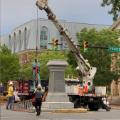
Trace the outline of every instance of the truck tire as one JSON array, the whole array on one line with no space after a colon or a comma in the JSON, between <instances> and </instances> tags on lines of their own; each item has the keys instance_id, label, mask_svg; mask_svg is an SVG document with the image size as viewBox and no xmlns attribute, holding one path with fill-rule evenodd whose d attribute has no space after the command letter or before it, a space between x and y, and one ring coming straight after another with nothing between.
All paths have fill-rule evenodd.
<instances>
[{"instance_id":1,"label":"truck tire","mask_svg":"<svg viewBox=\"0 0 120 120\"><path fill-rule=\"evenodd\" d=\"M98 111L99 107L99 106L94 103L89 103L88 106L89 110L92 111Z\"/></svg>"},{"instance_id":2,"label":"truck tire","mask_svg":"<svg viewBox=\"0 0 120 120\"><path fill-rule=\"evenodd\" d=\"M106 109L106 111L110 111L111 107L107 106Z\"/></svg>"},{"instance_id":3,"label":"truck tire","mask_svg":"<svg viewBox=\"0 0 120 120\"><path fill-rule=\"evenodd\" d=\"M105 109L106 111L110 111L111 107L106 105L106 104L103 103L102 105L102 109Z\"/></svg>"},{"instance_id":4,"label":"truck tire","mask_svg":"<svg viewBox=\"0 0 120 120\"><path fill-rule=\"evenodd\" d=\"M74 104L74 108L79 108L80 107L79 103L79 99L75 99L73 102Z\"/></svg>"}]
</instances>

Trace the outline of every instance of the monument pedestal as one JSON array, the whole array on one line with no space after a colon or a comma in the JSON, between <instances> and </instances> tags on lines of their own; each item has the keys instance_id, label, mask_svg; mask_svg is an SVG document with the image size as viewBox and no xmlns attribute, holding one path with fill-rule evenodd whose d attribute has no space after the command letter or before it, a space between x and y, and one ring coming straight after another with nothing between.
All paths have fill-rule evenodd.
<instances>
[{"instance_id":1,"label":"monument pedestal","mask_svg":"<svg viewBox=\"0 0 120 120\"><path fill-rule=\"evenodd\" d=\"M65 92L65 87L64 72L67 65L67 62L65 61L55 60L53 61L49 61L48 64L47 63L50 72L49 79L49 84L48 91L49 91L45 102L42 103L42 109L54 110L57 109L63 109L74 108L74 107L73 103L69 102L69 98Z\"/></svg>"}]
</instances>

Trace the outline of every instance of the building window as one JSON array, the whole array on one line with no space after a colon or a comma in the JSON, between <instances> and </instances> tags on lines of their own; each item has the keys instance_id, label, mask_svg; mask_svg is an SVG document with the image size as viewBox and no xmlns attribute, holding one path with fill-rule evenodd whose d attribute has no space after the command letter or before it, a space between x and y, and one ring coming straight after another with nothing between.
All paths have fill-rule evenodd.
<instances>
[{"instance_id":1,"label":"building window","mask_svg":"<svg viewBox=\"0 0 120 120\"><path fill-rule=\"evenodd\" d=\"M11 39L11 35L9 35L9 49L12 49Z\"/></svg>"},{"instance_id":2,"label":"building window","mask_svg":"<svg viewBox=\"0 0 120 120\"><path fill-rule=\"evenodd\" d=\"M28 49L27 48L27 28L25 26L24 33L24 50Z\"/></svg>"},{"instance_id":3,"label":"building window","mask_svg":"<svg viewBox=\"0 0 120 120\"><path fill-rule=\"evenodd\" d=\"M47 27L43 26L40 33L40 46L41 48L45 48L46 50L47 46L48 35L48 31Z\"/></svg>"},{"instance_id":4,"label":"building window","mask_svg":"<svg viewBox=\"0 0 120 120\"><path fill-rule=\"evenodd\" d=\"M14 31L14 35L13 44L14 48L13 46L13 51L15 54L16 46L16 33Z\"/></svg>"},{"instance_id":5,"label":"building window","mask_svg":"<svg viewBox=\"0 0 120 120\"><path fill-rule=\"evenodd\" d=\"M68 48L67 44L64 38L63 37L63 36L60 37L61 45L61 50L65 50L64 49Z\"/></svg>"},{"instance_id":6,"label":"building window","mask_svg":"<svg viewBox=\"0 0 120 120\"><path fill-rule=\"evenodd\" d=\"M21 34L21 30L19 30L19 51L20 51L22 46L20 45L22 45Z\"/></svg>"},{"instance_id":7,"label":"building window","mask_svg":"<svg viewBox=\"0 0 120 120\"><path fill-rule=\"evenodd\" d=\"M61 45L61 50L65 49L64 48L64 41L63 37L60 37Z\"/></svg>"}]
</instances>

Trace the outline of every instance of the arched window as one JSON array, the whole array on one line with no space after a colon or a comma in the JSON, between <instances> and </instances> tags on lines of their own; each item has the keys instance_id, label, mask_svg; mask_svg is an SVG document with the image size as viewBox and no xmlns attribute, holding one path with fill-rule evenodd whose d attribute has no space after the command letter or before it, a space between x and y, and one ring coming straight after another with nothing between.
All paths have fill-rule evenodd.
<instances>
[{"instance_id":1,"label":"arched window","mask_svg":"<svg viewBox=\"0 0 120 120\"><path fill-rule=\"evenodd\" d=\"M9 49L12 49L11 37L11 35L9 35Z\"/></svg>"},{"instance_id":2,"label":"arched window","mask_svg":"<svg viewBox=\"0 0 120 120\"><path fill-rule=\"evenodd\" d=\"M61 49L63 50L68 48L67 44L64 38L63 37L63 36L60 37L61 45Z\"/></svg>"},{"instance_id":3,"label":"arched window","mask_svg":"<svg viewBox=\"0 0 120 120\"><path fill-rule=\"evenodd\" d=\"M16 33L14 31L14 35L13 44L14 48L13 46L13 51L15 54L16 46Z\"/></svg>"},{"instance_id":4,"label":"arched window","mask_svg":"<svg viewBox=\"0 0 120 120\"><path fill-rule=\"evenodd\" d=\"M21 34L21 30L19 30L19 52L21 50L22 44Z\"/></svg>"},{"instance_id":5,"label":"arched window","mask_svg":"<svg viewBox=\"0 0 120 120\"><path fill-rule=\"evenodd\" d=\"M48 35L48 31L47 27L43 26L40 33L40 48L45 48L46 50L47 46Z\"/></svg>"},{"instance_id":6,"label":"arched window","mask_svg":"<svg viewBox=\"0 0 120 120\"><path fill-rule=\"evenodd\" d=\"M24 33L24 50L28 49L27 48L27 28L25 26Z\"/></svg>"}]
</instances>

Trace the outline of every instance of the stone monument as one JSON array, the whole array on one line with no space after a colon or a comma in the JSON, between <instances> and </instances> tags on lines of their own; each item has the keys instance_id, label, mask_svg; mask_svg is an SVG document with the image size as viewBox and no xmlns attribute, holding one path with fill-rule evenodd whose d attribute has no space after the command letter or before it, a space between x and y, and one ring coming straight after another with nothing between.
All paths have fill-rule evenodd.
<instances>
[{"instance_id":1,"label":"stone monument","mask_svg":"<svg viewBox=\"0 0 120 120\"><path fill-rule=\"evenodd\" d=\"M63 109L63 108L65 109L74 108L74 106L72 102L69 102L69 98L65 92L65 87L64 72L67 65L68 65L66 61L60 60L52 60L54 61L49 61L47 64L50 72L49 75L49 79L48 94L45 102L43 102L42 107L42 109L54 110L57 109Z\"/></svg>"}]
</instances>

